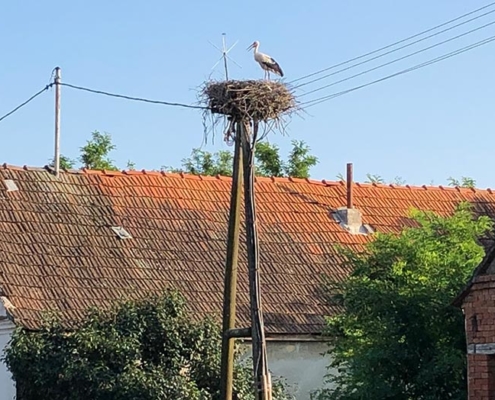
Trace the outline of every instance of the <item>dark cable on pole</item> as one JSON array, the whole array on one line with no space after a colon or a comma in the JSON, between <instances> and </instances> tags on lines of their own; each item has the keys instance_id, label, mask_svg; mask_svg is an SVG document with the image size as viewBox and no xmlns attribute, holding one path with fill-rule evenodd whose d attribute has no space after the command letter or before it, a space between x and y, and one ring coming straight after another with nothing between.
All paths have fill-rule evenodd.
<instances>
[{"instance_id":1,"label":"dark cable on pole","mask_svg":"<svg viewBox=\"0 0 495 400\"><path fill-rule=\"evenodd\" d=\"M207 109L207 107L198 106L185 104L181 103L162 101L143 98L135 97L107 92L74 85L67 83L61 83L61 86L65 86L74 89L107 96L112 97L135 101L161 105L187 108L196 109Z\"/></svg>"},{"instance_id":2,"label":"dark cable on pole","mask_svg":"<svg viewBox=\"0 0 495 400\"><path fill-rule=\"evenodd\" d=\"M27 100L19 105L9 112L1 117L0 118L0 122L2 121L22 108L32 101L37 97L46 91L51 87L53 86L53 83L47 85L41 90L32 96Z\"/></svg>"}]
</instances>

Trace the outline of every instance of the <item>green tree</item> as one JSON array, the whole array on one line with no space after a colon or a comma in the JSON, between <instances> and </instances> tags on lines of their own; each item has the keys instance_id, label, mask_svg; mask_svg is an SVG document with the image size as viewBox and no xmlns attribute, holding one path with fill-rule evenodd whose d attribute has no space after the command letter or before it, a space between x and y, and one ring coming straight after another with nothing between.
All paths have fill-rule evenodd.
<instances>
[{"instance_id":1,"label":"green tree","mask_svg":"<svg viewBox=\"0 0 495 400\"><path fill-rule=\"evenodd\" d=\"M60 168L66 170L74 169L75 165L75 161L63 155L60 155ZM54 168L55 164L55 160L53 158L50 162L49 166L52 168Z\"/></svg>"},{"instance_id":2,"label":"green tree","mask_svg":"<svg viewBox=\"0 0 495 400\"><path fill-rule=\"evenodd\" d=\"M112 142L110 133L101 133L95 130L92 134L92 139L87 141L86 145L80 148L81 154L79 159L84 168L98 170L116 170L118 169L114 164L112 160L110 160L108 156L111 151L116 149L116 147Z\"/></svg>"},{"instance_id":3,"label":"green tree","mask_svg":"<svg viewBox=\"0 0 495 400\"><path fill-rule=\"evenodd\" d=\"M367 180L366 179L365 183L385 184L385 180L379 175L373 174L368 174L370 173L366 174Z\"/></svg>"},{"instance_id":4,"label":"green tree","mask_svg":"<svg viewBox=\"0 0 495 400\"><path fill-rule=\"evenodd\" d=\"M284 176L285 170L284 162L281 159L279 147L266 141L256 143L255 155L256 167L256 173L258 176L271 177L280 177Z\"/></svg>"},{"instance_id":5,"label":"green tree","mask_svg":"<svg viewBox=\"0 0 495 400\"><path fill-rule=\"evenodd\" d=\"M256 145L255 160L256 158L256 174L259 176L272 176L276 177L287 176L298 178L308 178L310 169L319 162L316 157L309 154L310 148L302 141L292 141L293 147L286 163L281 158L278 146L265 142L261 142ZM218 175L231 176L233 155L231 151L224 150L214 153L198 149L193 149L191 156L182 160L181 164L181 168L162 167L163 170L213 176Z\"/></svg>"},{"instance_id":6,"label":"green tree","mask_svg":"<svg viewBox=\"0 0 495 400\"><path fill-rule=\"evenodd\" d=\"M377 183L377 184L381 183L381 184L385 183L384 179L381 176L377 175L367 174L367 179L364 183ZM391 183L392 184L401 186L406 184L406 182L402 177L398 176L397 175ZM340 173L336 175L337 180L345 182L347 180L346 179L342 173Z\"/></svg>"},{"instance_id":7,"label":"green tree","mask_svg":"<svg viewBox=\"0 0 495 400\"><path fill-rule=\"evenodd\" d=\"M461 177L461 180L458 180L452 177L448 177L448 184L449 186L458 187L469 188L473 188L476 186L476 182L473 178L467 177Z\"/></svg>"},{"instance_id":8,"label":"green tree","mask_svg":"<svg viewBox=\"0 0 495 400\"><path fill-rule=\"evenodd\" d=\"M299 178L309 178L310 174L309 172L311 167L315 166L318 162L317 157L310 155L310 148L306 145L304 141L298 141L294 140L292 143L292 149L289 155L287 162L285 166L285 172L287 176Z\"/></svg>"},{"instance_id":9,"label":"green tree","mask_svg":"<svg viewBox=\"0 0 495 400\"><path fill-rule=\"evenodd\" d=\"M135 162L134 162L130 160L128 160L127 163L126 168L127 166L127 170L131 171L135 171L136 167L136 166Z\"/></svg>"},{"instance_id":10,"label":"green tree","mask_svg":"<svg viewBox=\"0 0 495 400\"><path fill-rule=\"evenodd\" d=\"M192 174L208 176L214 176L219 175L228 176L232 176L232 166L233 154L229 151L224 150L214 153L213 153L197 148L193 149L190 157L186 158L181 161L181 168L176 168L167 166L163 166L161 169L165 171L180 173L182 172Z\"/></svg>"},{"instance_id":11,"label":"green tree","mask_svg":"<svg viewBox=\"0 0 495 400\"><path fill-rule=\"evenodd\" d=\"M406 184L407 183L405 179L404 179L400 176L396 176L392 182L391 183L395 185L402 186Z\"/></svg>"},{"instance_id":12,"label":"green tree","mask_svg":"<svg viewBox=\"0 0 495 400\"><path fill-rule=\"evenodd\" d=\"M128 400L169 400L219 400L220 342L220 331L217 324L208 318L195 322L187 312L184 299L176 292L169 291L162 295L139 301L129 301L110 310L103 311L93 310L77 329L69 332L53 317L39 332L17 328L7 349L4 358L15 379L21 400L105 400L109 399ZM235 390L239 399L254 399L251 383L252 374L248 368L237 363L235 370ZM275 399L288 399L281 384L275 383Z\"/></svg>"},{"instance_id":13,"label":"green tree","mask_svg":"<svg viewBox=\"0 0 495 400\"><path fill-rule=\"evenodd\" d=\"M328 281L326 285L329 301L342 310L340 314L327 319L327 334L330 341L331 367L339 371L339 375L330 373L327 379L335 385L334 389L322 390L317 393L316 399L341 400L387 399L402 400L466 400L466 346L462 311L450 305L483 257L484 250L477 240L490 230L492 225L488 217L473 218L469 204L462 203L451 217L442 217L430 212L412 211L411 216L418 226L404 230L399 234L377 234L361 254L343 250L352 271L349 278L343 282Z\"/></svg>"}]
</instances>

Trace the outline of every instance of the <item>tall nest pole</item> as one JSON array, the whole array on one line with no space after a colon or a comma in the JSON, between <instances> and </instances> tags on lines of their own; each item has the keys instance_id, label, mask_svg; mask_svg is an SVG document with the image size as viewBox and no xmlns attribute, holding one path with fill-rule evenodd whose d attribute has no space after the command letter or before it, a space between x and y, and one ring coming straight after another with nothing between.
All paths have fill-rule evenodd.
<instances>
[{"instance_id":1,"label":"tall nest pole","mask_svg":"<svg viewBox=\"0 0 495 400\"><path fill-rule=\"evenodd\" d=\"M230 81L221 82L208 82L201 93L209 113L228 116L227 136L235 136L236 149L234 163L234 173L232 191L232 198L238 198L241 194L236 192L236 176L236 167L242 165L244 194L246 241L249 275L251 326L247 331L251 333L253 362L254 385L257 400L272 400L272 386L268 365L261 296L259 248L257 230L254 178L255 174L255 148L258 140L276 126L283 129L285 117L291 114L296 108L295 98L291 90L284 84L272 81ZM222 374L227 374L227 377L222 376L222 400L232 400L232 367L227 364L231 361L233 344L227 342L235 336L228 333L233 331L235 319L236 267L236 260L231 264L227 259L224 298L224 333L222 351ZM231 212L229 228L229 239L231 239L231 228L236 215ZM232 247L237 249L237 245L229 240L227 255L232 254ZM265 130L260 134L260 124L264 124ZM239 162L236 157L241 157L243 161ZM232 201L231 207L236 202Z\"/></svg>"}]
</instances>

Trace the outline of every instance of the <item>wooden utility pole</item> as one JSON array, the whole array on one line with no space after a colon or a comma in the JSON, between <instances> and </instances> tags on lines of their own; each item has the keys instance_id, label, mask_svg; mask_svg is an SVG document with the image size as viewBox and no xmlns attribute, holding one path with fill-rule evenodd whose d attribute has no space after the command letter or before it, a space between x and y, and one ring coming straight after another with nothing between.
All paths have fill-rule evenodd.
<instances>
[{"instance_id":1,"label":"wooden utility pole","mask_svg":"<svg viewBox=\"0 0 495 400\"><path fill-rule=\"evenodd\" d=\"M256 400L272 400L271 378L268 368L266 346L262 309L259 264L259 251L256 220L254 178L254 163L255 143L257 134L257 121L253 121L254 131L252 136L249 131L249 122L243 121L237 134L241 137L241 145L244 155L244 197L245 203L246 237L249 276L249 280L251 315L251 324L253 366L255 390L255 396Z\"/></svg>"},{"instance_id":2,"label":"wooden utility pole","mask_svg":"<svg viewBox=\"0 0 495 400\"><path fill-rule=\"evenodd\" d=\"M225 272L223 314L222 344L221 365L221 400L232 400L233 382L234 350L235 339L227 333L235 327L236 305L237 268L238 260L239 242L240 230L241 202L243 167L243 153L241 147L241 139L240 135L242 122L237 122L236 125L232 183L227 246L227 254Z\"/></svg>"},{"instance_id":3,"label":"wooden utility pole","mask_svg":"<svg viewBox=\"0 0 495 400\"><path fill-rule=\"evenodd\" d=\"M54 81L55 85L55 135L54 162L55 176L57 177L59 176L60 162L60 109L61 87L60 83L61 81L61 71L60 67L55 67L55 77Z\"/></svg>"}]
</instances>

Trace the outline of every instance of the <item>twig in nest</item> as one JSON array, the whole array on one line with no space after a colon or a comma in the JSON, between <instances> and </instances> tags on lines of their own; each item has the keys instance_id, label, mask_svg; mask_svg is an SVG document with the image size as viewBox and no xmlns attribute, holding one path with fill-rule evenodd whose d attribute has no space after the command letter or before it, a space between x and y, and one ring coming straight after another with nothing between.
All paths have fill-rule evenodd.
<instances>
[{"instance_id":1,"label":"twig in nest","mask_svg":"<svg viewBox=\"0 0 495 400\"><path fill-rule=\"evenodd\" d=\"M278 120L296 110L296 103L295 98L291 90L283 83L272 81L251 81L240 81L208 82L205 86L202 92L203 102L206 103L209 110L213 114L218 114L229 115L235 120L255 120L266 123L271 120Z\"/></svg>"}]
</instances>

